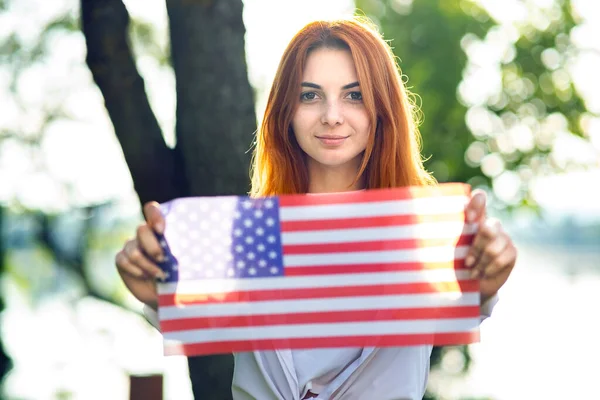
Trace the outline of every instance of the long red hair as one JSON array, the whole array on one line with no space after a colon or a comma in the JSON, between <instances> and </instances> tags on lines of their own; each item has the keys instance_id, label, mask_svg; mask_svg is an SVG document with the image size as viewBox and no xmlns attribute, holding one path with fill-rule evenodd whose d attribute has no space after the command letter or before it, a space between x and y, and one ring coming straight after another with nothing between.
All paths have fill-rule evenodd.
<instances>
[{"instance_id":1,"label":"long red hair","mask_svg":"<svg viewBox=\"0 0 600 400\"><path fill-rule=\"evenodd\" d=\"M308 174L304 154L299 146L291 129L291 122L299 101L304 66L311 51L320 48L346 49L350 51L356 68L364 104L369 114L372 129L356 180L365 175L366 188L387 188L431 184L435 182L433 178L424 168L420 150L420 136L417 126L417 111L402 80L399 67L390 47L373 25L363 18L355 18L346 20L318 21L308 24L294 36L282 56L268 99L262 124L257 133L253 157L251 196L306 193L308 189Z\"/></svg>"}]
</instances>

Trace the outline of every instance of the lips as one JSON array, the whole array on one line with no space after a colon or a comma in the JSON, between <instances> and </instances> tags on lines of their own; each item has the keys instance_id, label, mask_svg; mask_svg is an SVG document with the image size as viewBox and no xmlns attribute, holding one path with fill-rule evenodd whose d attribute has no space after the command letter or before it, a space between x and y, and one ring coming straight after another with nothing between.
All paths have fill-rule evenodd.
<instances>
[{"instance_id":1,"label":"lips","mask_svg":"<svg viewBox=\"0 0 600 400\"><path fill-rule=\"evenodd\" d=\"M333 135L327 135L325 136L316 136L319 141L328 146L334 146L342 144L348 137L349 136Z\"/></svg>"}]
</instances>

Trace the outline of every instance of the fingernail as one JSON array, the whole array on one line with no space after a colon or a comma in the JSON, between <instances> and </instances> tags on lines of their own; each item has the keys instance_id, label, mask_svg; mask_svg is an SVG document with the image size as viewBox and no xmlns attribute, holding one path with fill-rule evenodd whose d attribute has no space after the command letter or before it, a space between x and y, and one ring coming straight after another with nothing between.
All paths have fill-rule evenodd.
<instances>
[{"instance_id":1,"label":"fingernail","mask_svg":"<svg viewBox=\"0 0 600 400\"><path fill-rule=\"evenodd\" d=\"M475 259L474 256L470 255L466 257L465 263L466 267L471 267L473 264Z\"/></svg>"},{"instance_id":2,"label":"fingernail","mask_svg":"<svg viewBox=\"0 0 600 400\"><path fill-rule=\"evenodd\" d=\"M475 218L475 213L472 211L468 211L467 214L467 220L468 222L472 222Z\"/></svg>"},{"instance_id":3,"label":"fingernail","mask_svg":"<svg viewBox=\"0 0 600 400\"><path fill-rule=\"evenodd\" d=\"M161 263L165 261L165 257L162 253L160 254L156 257L156 260Z\"/></svg>"},{"instance_id":4,"label":"fingernail","mask_svg":"<svg viewBox=\"0 0 600 400\"><path fill-rule=\"evenodd\" d=\"M475 279L478 278L479 274L479 270L475 269L471 272L470 277L471 279Z\"/></svg>"},{"instance_id":5,"label":"fingernail","mask_svg":"<svg viewBox=\"0 0 600 400\"><path fill-rule=\"evenodd\" d=\"M157 276L155 277L161 280L165 280L166 278L166 274L162 271L158 271L160 272L157 272L155 276Z\"/></svg>"},{"instance_id":6,"label":"fingernail","mask_svg":"<svg viewBox=\"0 0 600 400\"><path fill-rule=\"evenodd\" d=\"M164 233L165 227L163 222L158 222L155 226L157 233L162 234Z\"/></svg>"}]
</instances>

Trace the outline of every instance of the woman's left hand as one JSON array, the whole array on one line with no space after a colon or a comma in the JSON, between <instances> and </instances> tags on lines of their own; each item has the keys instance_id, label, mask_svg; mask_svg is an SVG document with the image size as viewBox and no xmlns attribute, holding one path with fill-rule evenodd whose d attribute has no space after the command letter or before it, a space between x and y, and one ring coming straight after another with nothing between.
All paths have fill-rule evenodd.
<instances>
[{"instance_id":1,"label":"woman's left hand","mask_svg":"<svg viewBox=\"0 0 600 400\"><path fill-rule=\"evenodd\" d=\"M465 261L465 265L472 270L471 277L480 279L481 303L497 293L499 289L507 280L516 262L517 251L511 239L504 231L499 221L486 218L486 197L485 192L475 189L465 210L467 223L478 223L479 228Z\"/></svg>"}]
</instances>

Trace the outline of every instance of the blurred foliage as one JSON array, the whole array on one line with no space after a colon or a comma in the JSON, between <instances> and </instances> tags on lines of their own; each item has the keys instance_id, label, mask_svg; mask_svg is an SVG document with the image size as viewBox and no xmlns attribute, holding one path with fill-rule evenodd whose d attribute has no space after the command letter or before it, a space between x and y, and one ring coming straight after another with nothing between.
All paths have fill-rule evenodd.
<instances>
[{"instance_id":1,"label":"blurred foliage","mask_svg":"<svg viewBox=\"0 0 600 400\"><path fill-rule=\"evenodd\" d=\"M556 153L554 145L560 135L585 138L587 134L584 128L591 117L599 116L590 111L574 85L569 67L581 51L573 44L571 34L579 20L569 0L557 0L545 9L530 1L522 2L529 18L509 25L494 21L476 0L356 0L357 8L377 22L386 39L390 40L402 70L422 112L423 155L428 158L426 165L440 181L465 181L477 186L492 188L499 205L511 209L515 207L537 207L532 197L530 182L537 176L590 166L598 166L598 158L571 157L566 160Z\"/></svg>"}]
</instances>

